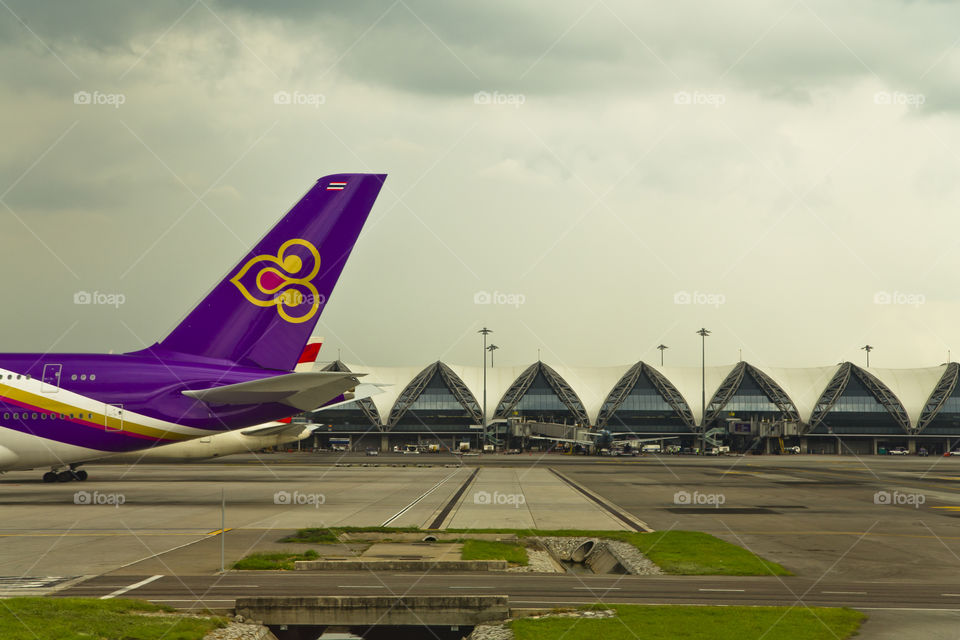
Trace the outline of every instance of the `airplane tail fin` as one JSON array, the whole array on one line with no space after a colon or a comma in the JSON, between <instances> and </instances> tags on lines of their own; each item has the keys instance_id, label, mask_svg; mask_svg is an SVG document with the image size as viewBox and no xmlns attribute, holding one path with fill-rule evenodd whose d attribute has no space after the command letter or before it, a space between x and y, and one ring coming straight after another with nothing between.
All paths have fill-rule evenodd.
<instances>
[{"instance_id":1,"label":"airplane tail fin","mask_svg":"<svg viewBox=\"0 0 960 640\"><path fill-rule=\"evenodd\" d=\"M287 371L294 368L330 296L386 177L382 174L337 174L321 178L275 227L268 232L261 240L169 335L152 349L226 360L248 366Z\"/></svg>"},{"instance_id":2,"label":"airplane tail fin","mask_svg":"<svg viewBox=\"0 0 960 640\"><path fill-rule=\"evenodd\" d=\"M308 339L307 344L301 354L294 368L294 372L311 372L313 369L318 358L324 339L323 337L314 336Z\"/></svg>"}]
</instances>

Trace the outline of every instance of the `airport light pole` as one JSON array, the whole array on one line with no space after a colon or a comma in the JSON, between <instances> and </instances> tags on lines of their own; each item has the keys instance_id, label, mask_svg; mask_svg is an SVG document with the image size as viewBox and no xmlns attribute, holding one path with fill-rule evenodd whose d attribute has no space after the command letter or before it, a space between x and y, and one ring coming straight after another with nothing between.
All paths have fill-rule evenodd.
<instances>
[{"instance_id":1,"label":"airport light pole","mask_svg":"<svg viewBox=\"0 0 960 640\"><path fill-rule=\"evenodd\" d=\"M875 348L868 344L860 348L866 352L866 367L869 368L870 364L870 352Z\"/></svg>"},{"instance_id":2,"label":"airport light pole","mask_svg":"<svg viewBox=\"0 0 960 640\"><path fill-rule=\"evenodd\" d=\"M486 381L487 383L486 368L487 336L494 331L484 327L477 332L483 335L483 391L482 438L481 451L487 440L487 398Z\"/></svg>"},{"instance_id":3,"label":"airport light pole","mask_svg":"<svg viewBox=\"0 0 960 640\"><path fill-rule=\"evenodd\" d=\"M499 348L496 344L491 344L485 348L490 354L490 365L491 369L494 367L493 352Z\"/></svg>"},{"instance_id":4,"label":"airport light pole","mask_svg":"<svg viewBox=\"0 0 960 640\"><path fill-rule=\"evenodd\" d=\"M661 344L656 347L660 352L660 354L661 366L665 365L664 364L664 351L669 348L667 345Z\"/></svg>"},{"instance_id":5,"label":"airport light pole","mask_svg":"<svg viewBox=\"0 0 960 640\"><path fill-rule=\"evenodd\" d=\"M705 339L712 332L702 327L697 333L702 339L702 374L701 379L702 383L701 406L702 410L700 423L702 444L701 449L701 455L705 455L706 449L705 398Z\"/></svg>"}]
</instances>

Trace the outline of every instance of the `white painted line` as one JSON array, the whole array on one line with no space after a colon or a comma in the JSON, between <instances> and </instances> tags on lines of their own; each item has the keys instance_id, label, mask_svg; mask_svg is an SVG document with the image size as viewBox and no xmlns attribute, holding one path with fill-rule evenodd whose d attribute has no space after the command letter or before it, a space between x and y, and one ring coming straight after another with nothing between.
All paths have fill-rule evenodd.
<instances>
[{"instance_id":1,"label":"white painted line","mask_svg":"<svg viewBox=\"0 0 960 640\"><path fill-rule=\"evenodd\" d=\"M960 593L943 593L939 595L943 596L941 597L960 597Z\"/></svg>"},{"instance_id":2,"label":"white painted line","mask_svg":"<svg viewBox=\"0 0 960 640\"><path fill-rule=\"evenodd\" d=\"M338 588L354 588L375 589L381 589L386 588L382 585L338 585Z\"/></svg>"},{"instance_id":3,"label":"white painted line","mask_svg":"<svg viewBox=\"0 0 960 640\"><path fill-rule=\"evenodd\" d=\"M131 585L122 588L101 597L100 599L110 599L136 589L165 576L161 575L156 575Z\"/></svg>"},{"instance_id":4,"label":"white painted line","mask_svg":"<svg viewBox=\"0 0 960 640\"><path fill-rule=\"evenodd\" d=\"M213 599L205 598L201 600L193 599L151 599L150 602L234 602L236 599Z\"/></svg>"},{"instance_id":5,"label":"white painted line","mask_svg":"<svg viewBox=\"0 0 960 640\"><path fill-rule=\"evenodd\" d=\"M745 592L745 589L740 589L718 588L699 588L698 591L705 592Z\"/></svg>"},{"instance_id":6,"label":"white painted line","mask_svg":"<svg viewBox=\"0 0 960 640\"><path fill-rule=\"evenodd\" d=\"M495 587L489 586L449 586L448 589L492 589Z\"/></svg>"},{"instance_id":7,"label":"white painted line","mask_svg":"<svg viewBox=\"0 0 960 640\"><path fill-rule=\"evenodd\" d=\"M863 591L823 591L820 593L825 594L848 595L867 595L867 592Z\"/></svg>"},{"instance_id":8,"label":"white painted line","mask_svg":"<svg viewBox=\"0 0 960 640\"><path fill-rule=\"evenodd\" d=\"M575 587L572 589L577 590L600 591L620 590L620 587L605 587L600 586L596 587Z\"/></svg>"},{"instance_id":9,"label":"white painted line","mask_svg":"<svg viewBox=\"0 0 960 640\"><path fill-rule=\"evenodd\" d=\"M260 585L211 585L211 589L219 588L220 589L231 589L252 588L260 588Z\"/></svg>"},{"instance_id":10,"label":"white painted line","mask_svg":"<svg viewBox=\"0 0 960 640\"><path fill-rule=\"evenodd\" d=\"M459 467L432 487L418 497L401 510L383 522L380 526L385 527L403 515L421 501L459 472L459 471L465 467Z\"/></svg>"}]
</instances>

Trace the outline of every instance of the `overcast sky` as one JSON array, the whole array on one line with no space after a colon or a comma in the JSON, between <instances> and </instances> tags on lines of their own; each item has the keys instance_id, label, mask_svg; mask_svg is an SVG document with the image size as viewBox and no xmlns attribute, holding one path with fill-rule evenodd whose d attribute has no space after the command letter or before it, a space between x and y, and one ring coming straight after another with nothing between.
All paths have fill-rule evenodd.
<instances>
[{"instance_id":1,"label":"overcast sky","mask_svg":"<svg viewBox=\"0 0 960 640\"><path fill-rule=\"evenodd\" d=\"M872 366L929 367L960 351L958 175L960 159L960 5L941 2L835 2L641 3L630 1L437 3L414 0L333 3L190 0L156 3L4 0L0 9L0 105L4 123L0 159L0 251L3 351L129 351L161 339L319 176L344 171L384 171L390 176L317 329L327 340L324 355L372 365L415 365L436 360L480 364L480 326L493 328L497 363L522 365L541 355L547 363L597 366L659 360L658 344L665 343L667 365L699 365L701 325L710 329L708 364L744 359L763 366L816 366L864 359L863 344L873 344ZM80 291L122 295L120 306L73 304Z\"/></svg>"}]
</instances>

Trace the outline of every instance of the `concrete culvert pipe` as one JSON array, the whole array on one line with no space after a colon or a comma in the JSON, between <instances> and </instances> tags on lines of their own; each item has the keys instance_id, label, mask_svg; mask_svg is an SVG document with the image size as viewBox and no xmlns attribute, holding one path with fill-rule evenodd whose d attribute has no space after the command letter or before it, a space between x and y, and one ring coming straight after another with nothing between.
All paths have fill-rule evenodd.
<instances>
[{"instance_id":1,"label":"concrete culvert pipe","mask_svg":"<svg viewBox=\"0 0 960 640\"><path fill-rule=\"evenodd\" d=\"M597 539L590 539L585 541L572 551L570 557L571 561L579 564L584 562L586 558L594 549L597 543Z\"/></svg>"},{"instance_id":2,"label":"concrete culvert pipe","mask_svg":"<svg viewBox=\"0 0 960 640\"><path fill-rule=\"evenodd\" d=\"M421 540L424 542L435 542L437 541L437 537L433 535L427 535Z\"/></svg>"}]
</instances>

